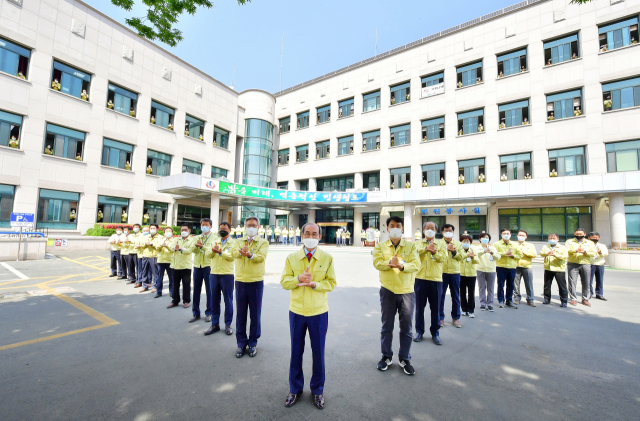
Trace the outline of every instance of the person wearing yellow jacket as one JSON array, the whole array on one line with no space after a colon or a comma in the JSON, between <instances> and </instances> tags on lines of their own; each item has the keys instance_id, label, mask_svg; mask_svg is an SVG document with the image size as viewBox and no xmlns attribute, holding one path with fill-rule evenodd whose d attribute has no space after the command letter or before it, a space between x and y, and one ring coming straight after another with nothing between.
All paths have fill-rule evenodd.
<instances>
[{"instance_id":1,"label":"person wearing yellow jacket","mask_svg":"<svg viewBox=\"0 0 640 421\"><path fill-rule=\"evenodd\" d=\"M414 310L415 302L414 286L415 282L415 274L420 270L420 260L415 242L410 242L402 239L403 227L403 218L392 216L387 219L386 224L390 239L382 243L376 244L373 253L373 265L379 272L381 285L380 292L380 298L382 318L381 341L382 357L377 366L378 370L385 371L392 363L392 343L394 322L396 313L398 314L400 329L400 335L399 364L407 375L412 375L416 373L410 362L411 358L410 351L412 339L412 314Z\"/></svg>"},{"instance_id":2,"label":"person wearing yellow jacket","mask_svg":"<svg viewBox=\"0 0 640 421\"><path fill-rule=\"evenodd\" d=\"M295 239L295 232L292 225L291 227L290 225L289 232L289 245L294 245Z\"/></svg>"},{"instance_id":3,"label":"person wearing yellow jacket","mask_svg":"<svg viewBox=\"0 0 640 421\"><path fill-rule=\"evenodd\" d=\"M109 239L109 243L111 250L110 254L111 270L111 275L108 277L122 277L122 262L120 253L121 249L121 236L122 232L120 227L118 227L115 233L111 235Z\"/></svg>"},{"instance_id":4,"label":"person wearing yellow jacket","mask_svg":"<svg viewBox=\"0 0 640 421\"><path fill-rule=\"evenodd\" d=\"M241 358L247 350L250 357L254 357L257 353L257 342L261 335L261 313L264 285L265 263L268 252L269 245L266 240L258 236L258 230L260 226L260 220L254 216L245 218L245 227L246 235L235 241L232 254L235 260L235 280L237 313L236 314L236 338L238 347L236 353L236 358ZM248 312L251 318L248 338L246 330Z\"/></svg>"},{"instance_id":5,"label":"person wearing yellow jacket","mask_svg":"<svg viewBox=\"0 0 640 421\"><path fill-rule=\"evenodd\" d=\"M232 252L234 241L230 236L231 224L222 221L219 225L218 237L215 241L212 247L206 250L206 256L211 259L211 269L209 277L209 288L211 292L211 305L212 309L211 320L211 327L204 333L205 337L219 331L220 331L220 319L221 311L220 300L222 295L225 307L225 333L232 336L233 332L231 325L233 318L234 265L234 259Z\"/></svg>"},{"instance_id":6,"label":"person wearing yellow jacket","mask_svg":"<svg viewBox=\"0 0 640 421\"><path fill-rule=\"evenodd\" d=\"M287 257L281 278L282 289L290 290L289 318L291 342L291 352L289 378L290 388L285 403L286 408L294 405L302 393L304 385L303 360L306 334L308 329L312 352L313 366L310 384L314 405L319 409L323 409L325 404L323 395L325 380L325 345L328 326L328 294L336 287L336 278L332 256L317 247L322 235L321 227L314 223L307 223L302 228L303 247Z\"/></svg>"},{"instance_id":7,"label":"person wearing yellow jacket","mask_svg":"<svg viewBox=\"0 0 640 421\"><path fill-rule=\"evenodd\" d=\"M283 245L287 244L288 238L288 234L289 234L288 230L285 225L281 232L281 237L282 243Z\"/></svg>"},{"instance_id":8,"label":"person wearing yellow jacket","mask_svg":"<svg viewBox=\"0 0 640 421\"><path fill-rule=\"evenodd\" d=\"M142 288L139 293L149 291L152 286L154 286L157 278L157 251L154 244L157 238L157 233L158 227L155 223L143 228L143 237L139 242L140 248L143 252L141 269L142 277L141 284Z\"/></svg>"},{"instance_id":9,"label":"person wearing yellow jacket","mask_svg":"<svg viewBox=\"0 0 640 421\"><path fill-rule=\"evenodd\" d=\"M280 241L281 231L280 226L276 226L275 231L275 242L276 244L280 243Z\"/></svg>"},{"instance_id":10,"label":"person wearing yellow jacket","mask_svg":"<svg viewBox=\"0 0 640 421\"><path fill-rule=\"evenodd\" d=\"M433 342L437 345L442 345L439 335L440 324L439 305L442 288L442 270L443 263L447 257L446 243L440 239L434 239L439 228L436 222L428 221L423 226L425 237L415 242L418 252L420 260L420 268L416 275L414 287L415 291L416 306L415 313L415 325L416 333L414 338L414 342L420 342L425 332L425 326L424 313L427 302L429 303L431 319L430 330Z\"/></svg>"},{"instance_id":11,"label":"person wearing yellow jacket","mask_svg":"<svg viewBox=\"0 0 640 421\"><path fill-rule=\"evenodd\" d=\"M174 283L172 297L172 302L167 308L177 307L180 303L180 287L182 284L182 299L184 308L189 308L191 301L191 281L192 253L190 250L190 243L195 240L190 235L190 229L188 225L183 225L181 228L181 236L173 238L169 245L169 249L173 250L174 255L170 266L173 271Z\"/></svg>"},{"instance_id":12,"label":"person wearing yellow jacket","mask_svg":"<svg viewBox=\"0 0 640 421\"><path fill-rule=\"evenodd\" d=\"M202 234L198 235L189 244L188 249L194 254L193 265L193 304L192 311L193 317L189 320L189 324L201 319L200 306L202 287L204 283L206 295L205 321L210 323L212 314L211 303L211 293L209 284L209 280L211 260L206 254L206 250L212 247L216 237L212 232L212 221L208 218L203 218L200 222Z\"/></svg>"},{"instance_id":13,"label":"person wearing yellow jacket","mask_svg":"<svg viewBox=\"0 0 640 421\"><path fill-rule=\"evenodd\" d=\"M518 262L516 269L516 274L514 280L514 304L516 305L520 304L521 299L520 288L521 279L524 278L524 283L526 291L526 296L527 306L536 307L534 301L533 278L532 259L538 256L534 244L526 242L528 235L526 231L520 230L517 235L518 243L522 256Z\"/></svg>"},{"instance_id":14,"label":"person wearing yellow jacket","mask_svg":"<svg viewBox=\"0 0 640 421\"><path fill-rule=\"evenodd\" d=\"M467 254L459 241L453 239L455 227L450 224L443 224L442 229L443 236L447 247L447 257L443 263L443 282L442 291L440 295L440 328L444 327L444 306L447 289L449 289L452 302L452 306L451 315L454 327L458 328L462 327L459 321L461 313L460 302L460 262L467 258Z\"/></svg>"},{"instance_id":15,"label":"person wearing yellow jacket","mask_svg":"<svg viewBox=\"0 0 640 421\"><path fill-rule=\"evenodd\" d=\"M166 227L162 237L157 236L153 244L155 247L158 255L157 260L157 273L155 285L156 295L154 298L158 298L162 296L164 272L166 272L169 282L169 293L171 297L173 294L174 274L171 265L174 254L174 251L169 248L170 243L172 242L173 230L171 227Z\"/></svg>"},{"instance_id":16,"label":"person wearing yellow jacket","mask_svg":"<svg viewBox=\"0 0 640 421\"><path fill-rule=\"evenodd\" d=\"M145 235L142 230L141 224L134 224L133 228L135 235L133 241L133 250L135 250L136 271L137 271L136 283L133 288L139 288L142 284L143 276L143 272L142 268L144 248L142 245L142 240L145 239Z\"/></svg>"},{"instance_id":17,"label":"person wearing yellow jacket","mask_svg":"<svg viewBox=\"0 0 640 421\"><path fill-rule=\"evenodd\" d=\"M522 257L522 252L517 243L510 241L511 237L511 230L504 228L500 231L502 239L493 245L501 257L496 263L496 270L498 281L498 300L499 308L504 308L505 304L508 308L517 309L517 306L513 304L513 294L516 269L518 262ZM506 298L504 293L505 286L506 282Z\"/></svg>"},{"instance_id":18,"label":"person wearing yellow jacket","mask_svg":"<svg viewBox=\"0 0 640 421\"><path fill-rule=\"evenodd\" d=\"M548 240L549 244L544 246L539 253L544 259L544 290L543 295L544 299L543 304L548 305L551 300L551 287L554 277L558 286L561 303L561 307L567 307L568 295L566 281L566 261L568 257L568 251L566 247L558 244L559 238L557 234L553 233L548 235Z\"/></svg>"},{"instance_id":19,"label":"person wearing yellow jacket","mask_svg":"<svg viewBox=\"0 0 640 421\"><path fill-rule=\"evenodd\" d=\"M494 291L496 276L496 263L501 257L494 246L490 244L491 238L490 234L483 231L479 236L482 249L479 252L479 262L476 267L476 271L479 293L480 311L488 310L493 313Z\"/></svg>"},{"instance_id":20,"label":"person wearing yellow jacket","mask_svg":"<svg viewBox=\"0 0 640 421\"><path fill-rule=\"evenodd\" d=\"M301 231L299 225L295 230L296 246L299 246L301 243Z\"/></svg>"},{"instance_id":21,"label":"person wearing yellow jacket","mask_svg":"<svg viewBox=\"0 0 640 421\"><path fill-rule=\"evenodd\" d=\"M135 252L131 250L130 235L130 231L128 226L123 226L122 229L123 231L121 237L121 257L123 269L123 279L127 279L129 283L135 283L135 271L132 257L134 256L131 254Z\"/></svg>"},{"instance_id":22,"label":"person wearing yellow jacket","mask_svg":"<svg viewBox=\"0 0 640 421\"><path fill-rule=\"evenodd\" d=\"M596 283L595 294L597 300L608 301L603 295L603 285L604 271L605 257L608 256L608 250L605 244L599 243L600 237L599 233L595 231L589 233L589 238L595 245L596 256L591 258L590 294L590 299L594 294L593 284L594 276L596 279Z\"/></svg>"},{"instance_id":23,"label":"person wearing yellow jacket","mask_svg":"<svg viewBox=\"0 0 640 421\"><path fill-rule=\"evenodd\" d=\"M467 253L467 257L460 262L460 296L461 310L462 314L471 318L475 318L475 300L476 268L479 263L479 251L477 247L472 244L473 240L471 235L464 234L459 237L463 250Z\"/></svg>"},{"instance_id":24,"label":"person wearing yellow jacket","mask_svg":"<svg viewBox=\"0 0 640 421\"><path fill-rule=\"evenodd\" d=\"M591 258L597 255L595 244L586 238L586 234L585 229L579 228L574 231L574 238L568 240L564 243L568 251L568 261L567 265L568 277L568 288L570 304L575 306L577 303L577 297L576 290L578 277L580 277L582 289L582 304L586 306L591 306L588 300L590 291L589 284L591 272Z\"/></svg>"}]
</instances>

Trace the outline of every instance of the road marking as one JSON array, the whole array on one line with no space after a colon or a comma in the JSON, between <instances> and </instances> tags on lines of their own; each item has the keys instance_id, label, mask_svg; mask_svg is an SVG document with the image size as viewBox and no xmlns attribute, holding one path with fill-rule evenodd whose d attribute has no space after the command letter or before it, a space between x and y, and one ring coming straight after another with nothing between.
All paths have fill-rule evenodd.
<instances>
[{"instance_id":1,"label":"road marking","mask_svg":"<svg viewBox=\"0 0 640 421\"><path fill-rule=\"evenodd\" d=\"M30 278L19 271L15 269L9 265L5 262L0 262L0 266L1 265L13 273L21 279L24 280L26 280Z\"/></svg>"},{"instance_id":2,"label":"road marking","mask_svg":"<svg viewBox=\"0 0 640 421\"><path fill-rule=\"evenodd\" d=\"M81 265L94 269L106 272L109 269L104 269L97 266L84 263L77 260L73 260L66 257L62 257L62 259Z\"/></svg>"}]
</instances>

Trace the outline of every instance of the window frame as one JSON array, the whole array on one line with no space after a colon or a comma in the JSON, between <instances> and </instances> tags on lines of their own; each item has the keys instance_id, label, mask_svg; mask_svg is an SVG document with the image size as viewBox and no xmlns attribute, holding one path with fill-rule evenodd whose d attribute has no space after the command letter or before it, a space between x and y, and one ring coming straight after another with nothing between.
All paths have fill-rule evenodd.
<instances>
[{"instance_id":1,"label":"window frame","mask_svg":"<svg viewBox=\"0 0 640 421\"><path fill-rule=\"evenodd\" d=\"M190 173L200 175L202 175L202 172L203 164L199 162L190 160L186 158L183 158L182 169L182 173ZM185 171L186 168L191 168L195 170L193 171ZM196 165L190 165L192 164L198 164Z\"/></svg>"},{"instance_id":2,"label":"window frame","mask_svg":"<svg viewBox=\"0 0 640 421\"><path fill-rule=\"evenodd\" d=\"M381 103L381 88L376 90L362 94L363 100L363 106L362 110L363 113L372 112L380 109ZM375 108L367 109L367 105L370 104L372 99L375 99Z\"/></svg>"},{"instance_id":3,"label":"window frame","mask_svg":"<svg viewBox=\"0 0 640 421\"><path fill-rule=\"evenodd\" d=\"M329 123L331 120L331 104L327 104L319 107L316 107L316 116L317 118L316 123L317 125Z\"/></svg>"},{"instance_id":4,"label":"window frame","mask_svg":"<svg viewBox=\"0 0 640 421\"><path fill-rule=\"evenodd\" d=\"M544 67L559 64L576 59L581 58L580 39L580 33L578 31L543 41ZM569 54L567 59L564 59L565 56L564 51L569 44ZM553 49L556 48L556 59L554 62L554 54ZM557 49L562 45L562 49ZM576 57L572 57L575 52ZM562 56L562 60L558 59Z\"/></svg>"},{"instance_id":5,"label":"window frame","mask_svg":"<svg viewBox=\"0 0 640 421\"><path fill-rule=\"evenodd\" d=\"M456 84L457 90L468 86L472 86L483 82L483 59L466 64L456 67ZM480 81L477 80L479 77Z\"/></svg>"},{"instance_id":6,"label":"window frame","mask_svg":"<svg viewBox=\"0 0 640 421\"><path fill-rule=\"evenodd\" d=\"M325 140L321 141L315 142L316 154L316 160L325 159L330 158L330 140Z\"/></svg>"},{"instance_id":7,"label":"window frame","mask_svg":"<svg viewBox=\"0 0 640 421\"><path fill-rule=\"evenodd\" d=\"M389 87L390 91L390 105L398 105L405 102L410 102L411 92L410 94L411 86L410 79L409 81L404 82L393 85Z\"/></svg>"},{"instance_id":8,"label":"window frame","mask_svg":"<svg viewBox=\"0 0 640 421\"><path fill-rule=\"evenodd\" d=\"M553 169L555 169L559 177L573 176L586 175L588 170L587 165L587 153L586 146L573 146L565 148L554 149L548 150L549 168L549 173L551 173ZM576 169L575 174L566 175L566 158L573 158L574 165ZM569 151L576 150L578 149L582 149L582 155L578 154L566 155L560 155L561 151ZM582 157L580 161L581 169L581 173L577 173L578 162L575 158L579 156ZM560 163L564 164L564 168L560 172ZM556 155L556 151L558 156L551 156Z\"/></svg>"},{"instance_id":9,"label":"window frame","mask_svg":"<svg viewBox=\"0 0 640 421\"><path fill-rule=\"evenodd\" d=\"M354 116L355 108L355 101L354 97L353 97L338 101L338 119L342 119L347 118Z\"/></svg>"},{"instance_id":10,"label":"window frame","mask_svg":"<svg viewBox=\"0 0 640 421\"><path fill-rule=\"evenodd\" d=\"M585 115L585 111L582 105L583 105L583 87L580 88L563 91L545 95L546 112L547 116L547 122L551 121L564 120L577 117L575 114L576 108L580 110L580 116ZM561 107L562 117L557 118L557 102ZM569 105L571 105L571 114L567 116L566 110ZM580 96L572 96L577 92ZM553 119L550 120L551 113L553 113Z\"/></svg>"},{"instance_id":11,"label":"window frame","mask_svg":"<svg viewBox=\"0 0 640 421\"><path fill-rule=\"evenodd\" d=\"M105 107L110 110L121 114L127 115L133 118L137 118L137 107L139 96L139 94L109 81L107 89L107 103ZM127 98L131 101L133 101L129 103L129 109L126 113L117 109L116 108L117 100L116 95ZM112 100L113 108L109 108L109 100ZM131 110L133 109L134 115L131 115Z\"/></svg>"},{"instance_id":12,"label":"window frame","mask_svg":"<svg viewBox=\"0 0 640 421\"><path fill-rule=\"evenodd\" d=\"M626 141L605 143L605 148L607 159L607 173L634 171L640 170L640 140L630 140ZM618 168L618 153L632 152L633 150L636 155L636 165L634 169L620 170Z\"/></svg>"},{"instance_id":13,"label":"window frame","mask_svg":"<svg viewBox=\"0 0 640 421\"><path fill-rule=\"evenodd\" d=\"M79 214L80 194L75 192L69 192L65 191L40 188L38 191L38 202L36 220L36 224L37 228L63 229L73 230L77 229ZM51 199L60 202L58 212L61 219L57 220L43 219L42 216L46 215L48 219L50 214L49 210ZM75 209L75 220L71 223L70 212ZM46 201L46 210L43 205L43 201ZM68 212L65 206L66 202L68 205ZM43 197L43 193L48 196ZM62 217L63 213L66 216ZM52 197L56 195L58 197Z\"/></svg>"},{"instance_id":14,"label":"window frame","mask_svg":"<svg viewBox=\"0 0 640 421\"><path fill-rule=\"evenodd\" d=\"M594 217L593 206L573 206L567 207L563 206L553 207L508 208L504 208L498 209L498 219L500 227L510 228L512 235L511 240L516 240L518 230L523 229L528 230L528 239L531 241L545 241L552 230L545 230L545 217L550 218L559 216L563 216L564 220L564 234L555 232L559 237L559 241L565 241L573 236L574 231L569 228L575 228L570 226L572 218L577 218L577 223L574 222L575 227L582 227L588 232L592 230L594 226ZM534 233L528 226L523 226L522 217L529 218L539 217L540 234ZM502 218L517 218L517 228L508 221ZM584 224L586 216L590 217L589 226ZM588 208L590 212L582 212L580 208ZM577 212L570 212L571 208L577 210ZM547 225L551 225L548 218ZM557 211L562 208L562 213Z\"/></svg>"},{"instance_id":15,"label":"window frame","mask_svg":"<svg viewBox=\"0 0 640 421\"><path fill-rule=\"evenodd\" d=\"M446 184L446 162L437 163L427 164L421 165L422 183L427 182L427 186L440 186L440 180L444 179ZM435 181L432 183L429 181L431 180Z\"/></svg>"},{"instance_id":16,"label":"window frame","mask_svg":"<svg viewBox=\"0 0 640 421\"><path fill-rule=\"evenodd\" d=\"M149 124L156 126L164 128L168 130L173 130L169 129L169 125L175 127L174 123L175 121L175 115L176 109L152 99L151 101L150 116L150 120L153 116L155 122ZM166 126L159 124L158 119L158 112L160 112L168 115L167 122Z\"/></svg>"},{"instance_id":17,"label":"window frame","mask_svg":"<svg viewBox=\"0 0 640 421\"><path fill-rule=\"evenodd\" d=\"M14 209L15 197L16 186L9 184L0 184L0 227L10 227L10 216Z\"/></svg>"},{"instance_id":18,"label":"window frame","mask_svg":"<svg viewBox=\"0 0 640 421\"><path fill-rule=\"evenodd\" d=\"M638 43L638 35L639 15L636 14L604 24L598 25L598 33L599 51L601 52L610 51L636 44ZM616 32L619 32L621 45L616 47L616 40L615 38ZM628 42L625 46L625 34L628 39ZM630 42L633 37L636 43ZM602 51L604 46L606 46L606 50ZM624 26L627 22L629 26ZM613 48L611 46L613 41Z\"/></svg>"},{"instance_id":19,"label":"window frame","mask_svg":"<svg viewBox=\"0 0 640 421\"><path fill-rule=\"evenodd\" d=\"M54 58L51 72L50 85L51 89L58 92L77 98L81 99L82 91L86 90L89 99L87 101L88 103L91 96L90 90L92 79L92 74L74 66L63 62ZM81 86L78 95L74 95L71 91L74 87L69 86L65 87L66 83L63 85L63 76L66 75L66 81L76 83L79 81ZM61 90L53 89L53 82L57 79ZM58 71L60 76L56 77ZM65 92L66 88L69 92Z\"/></svg>"},{"instance_id":20,"label":"window frame","mask_svg":"<svg viewBox=\"0 0 640 421\"><path fill-rule=\"evenodd\" d=\"M14 42L4 37L0 37L0 64L2 61L2 57L6 55L5 63L8 63L8 58L12 58L11 55L18 56L15 61L16 67L15 72L10 72L4 71L10 69L4 69L0 68L0 72L22 79L19 75L22 67L23 69L22 75L24 76L24 80L29 80L30 61L32 49ZM6 50L6 54L2 52Z\"/></svg>"},{"instance_id":21,"label":"window frame","mask_svg":"<svg viewBox=\"0 0 640 421\"><path fill-rule=\"evenodd\" d=\"M338 156L352 155L354 152L354 138L353 134L348 136L344 136L337 139L338 143ZM348 142L348 146L345 147L343 153L343 145Z\"/></svg>"},{"instance_id":22,"label":"window frame","mask_svg":"<svg viewBox=\"0 0 640 421\"><path fill-rule=\"evenodd\" d=\"M152 175L161 177L171 175L171 165L173 160L173 156L171 155L149 149L147 149L147 157L145 169L145 173L148 166L151 165L152 167L152 173L147 175ZM162 164L161 168L168 168L168 174L158 174L158 162L161 162ZM156 154L160 156L150 156L150 153ZM164 158L169 157L168 161Z\"/></svg>"},{"instance_id":23,"label":"window frame","mask_svg":"<svg viewBox=\"0 0 640 421\"><path fill-rule=\"evenodd\" d=\"M464 184L468 184L479 183L479 176L484 175L486 180L486 174L484 174L486 171L486 157L482 157L484 158L480 158L461 160L457 160L458 174L458 180L461 174L464 176ZM472 170L467 170L470 168Z\"/></svg>"},{"instance_id":24,"label":"window frame","mask_svg":"<svg viewBox=\"0 0 640 421\"><path fill-rule=\"evenodd\" d=\"M211 168L211 178L218 179L223 177L227 178L228 176L228 170L223 168L217 167L212 165Z\"/></svg>"},{"instance_id":25,"label":"window frame","mask_svg":"<svg viewBox=\"0 0 640 421\"><path fill-rule=\"evenodd\" d=\"M291 116L287 116L279 119L279 134L283 134L291 132L290 131L290 126ZM284 131L283 128L287 128Z\"/></svg>"},{"instance_id":26,"label":"window frame","mask_svg":"<svg viewBox=\"0 0 640 421\"><path fill-rule=\"evenodd\" d=\"M371 131L362 133L363 145L363 152L374 150L380 150L380 130ZM370 148L369 146L373 146Z\"/></svg>"},{"instance_id":27,"label":"window frame","mask_svg":"<svg viewBox=\"0 0 640 421\"><path fill-rule=\"evenodd\" d=\"M80 153L81 157L80 161L84 161L84 153L85 149L86 133L78 130L62 126L53 123L45 122L45 140L41 154L55 156L59 158L77 161L76 157L78 153L78 144L80 147ZM65 156L64 152L68 150L69 145L71 141L75 141L75 150L73 157ZM58 149L56 146L58 138L57 136L62 136L64 143L62 155L57 154ZM49 144L51 142L53 153L51 154L46 154L45 150ZM78 136L82 135L82 138L69 136L71 135ZM57 128L58 129L50 130L53 128ZM63 133L68 132L67 135ZM53 140L49 140L53 137Z\"/></svg>"},{"instance_id":28,"label":"window frame","mask_svg":"<svg viewBox=\"0 0 640 421\"><path fill-rule=\"evenodd\" d=\"M496 55L497 65L497 78L500 78L517 74L524 72L528 70L528 46L523 47ZM518 64L517 71L513 71L513 64L517 61ZM505 72L507 60L509 63L509 73ZM525 70L521 70L523 66Z\"/></svg>"},{"instance_id":29,"label":"window frame","mask_svg":"<svg viewBox=\"0 0 640 421\"><path fill-rule=\"evenodd\" d=\"M405 167L393 168L389 169L390 181L390 188L392 184L396 190L398 188L402 189L406 188L406 184L407 182L411 183L411 166Z\"/></svg>"},{"instance_id":30,"label":"window frame","mask_svg":"<svg viewBox=\"0 0 640 421\"><path fill-rule=\"evenodd\" d=\"M514 127L520 127L528 124L524 124L525 118L530 125L531 123L530 118L530 99L528 98L522 100L514 101L498 105L498 118L499 130ZM503 121L505 121L505 127L502 127Z\"/></svg>"},{"instance_id":31,"label":"window frame","mask_svg":"<svg viewBox=\"0 0 640 421\"><path fill-rule=\"evenodd\" d=\"M371 172L363 173L363 188L367 189L369 191L373 191L380 190L380 171L373 171L375 172ZM375 184L375 187L371 188L372 181L371 179L372 177L376 179L372 182Z\"/></svg>"},{"instance_id":32,"label":"window frame","mask_svg":"<svg viewBox=\"0 0 640 421\"><path fill-rule=\"evenodd\" d=\"M289 164L289 160L290 148L284 148L286 149L282 149L278 150L278 166L290 165Z\"/></svg>"},{"instance_id":33,"label":"window frame","mask_svg":"<svg viewBox=\"0 0 640 421\"><path fill-rule=\"evenodd\" d=\"M463 136L471 134L484 132L484 107L482 108L456 113L457 119L458 136ZM481 132L478 128L482 125L483 129ZM468 133L465 128L469 130ZM462 131L462 134L459 132Z\"/></svg>"},{"instance_id":34,"label":"window frame","mask_svg":"<svg viewBox=\"0 0 640 421\"><path fill-rule=\"evenodd\" d=\"M18 147L14 149L21 149L21 141L22 125L24 120L24 116L10 112L6 111L0 110L0 146L10 147L9 144L11 137L15 135L16 128L17 130L17 134L16 139L18 143ZM3 126L8 126L8 129L4 129L7 135L7 139L4 139L3 134Z\"/></svg>"},{"instance_id":35,"label":"window frame","mask_svg":"<svg viewBox=\"0 0 640 421\"><path fill-rule=\"evenodd\" d=\"M640 77L632 77L602 84L603 100L603 110L606 112L617 110L622 110L640 106ZM629 93L631 96L632 105L622 106L629 102L622 103L629 100ZM609 101L609 107L607 101Z\"/></svg>"},{"instance_id":36,"label":"window frame","mask_svg":"<svg viewBox=\"0 0 640 421\"><path fill-rule=\"evenodd\" d=\"M522 152L524 153L501 155L500 158L500 176L502 181L503 174L507 173L507 181L518 180L524 180L527 173L532 177L532 171L533 167L532 162L532 152ZM522 161L523 165L517 165ZM522 169L522 171L518 170Z\"/></svg>"},{"instance_id":37,"label":"window frame","mask_svg":"<svg viewBox=\"0 0 640 421\"><path fill-rule=\"evenodd\" d=\"M421 121L421 141L425 142L441 140L445 138L445 115L440 117L436 117L424 120ZM438 137L430 137L430 135L434 135L437 131Z\"/></svg>"},{"instance_id":38,"label":"window frame","mask_svg":"<svg viewBox=\"0 0 640 421\"><path fill-rule=\"evenodd\" d=\"M111 196L98 195L97 206L98 211L102 210L103 216L102 220L98 221L97 211L95 217L96 223L114 223L119 224L129 222L127 221L122 221L122 210L124 210L128 217L130 204L130 200L126 198L115 197ZM105 206L111 206L109 213L105 212ZM108 214L111 218L107 221L106 215ZM123 202L126 201L126 206Z\"/></svg>"},{"instance_id":39,"label":"window frame","mask_svg":"<svg viewBox=\"0 0 640 421\"><path fill-rule=\"evenodd\" d=\"M200 119L189 114L185 114L185 136L190 138L204 141L204 133L206 121ZM198 127L200 132L198 136L192 136L191 131L196 129ZM199 138L202 137L202 139Z\"/></svg>"},{"instance_id":40,"label":"window frame","mask_svg":"<svg viewBox=\"0 0 640 421\"><path fill-rule=\"evenodd\" d=\"M317 179L317 191L328 192L338 191L339 192L344 192L349 189L353 189L355 184L354 183L354 177L353 173L348 175L339 176L333 177L329 177ZM324 188L328 185L328 190Z\"/></svg>"},{"instance_id":41,"label":"window frame","mask_svg":"<svg viewBox=\"0 0 640 421\"><path fill-rule=\"evenodd\" d=\"M407 145L411 145L411 123L404 124L393 126L389 128L390 132L390 147L395 147ZM397 143L401 140L405 140L401 143ZM404 135L401 134L404 133Z\"/></svg>"},{"instance_id":42,"label":"window frame","mask_svg":"<svg viewBox=\"0 0 640 421\"><path fill-rule=\"evenodd\" d=\"M123 169L123 170L131 171L133 159L133 155L134 145L129 144L105 137L103 137L103 145L102 150L101 165L113 168ZM112 149L118 151L118 165L111 165ZM125 163L119 166L120 157L122 157L122 152L126 153L125 154ZM126 162L129 162L130 169L128 170L126 168ZM107 146L107 143L114 143L111 145ZM122 145L123 147L118 146Z\"/></svg>"},{"instance_id":43,"label":"window frame","mask_svg":"<svg viewBox=\"0 0 640 421\"><path fill-rule=\"evenodd\" d=\"M214 126L213 145L219 147L223 149L229 150L229 138L231 132L218 126ZM217 141L220 140L220 142Z\"/></svg>"},{"instance_id":44,"label":"window frame","mask_svg":"<svg viewBox=\"0 0 640 421\"><path fill-rule=\"evenodd\" d=\"M297 126L297 130L299 130L304 129L309 127L309 120L310 110L308 110L296 114Z\"/></svg>"},{"instance_id":45,"label":"window frame","mask_svg":"<svg viewBox=\"0 0 640 421\"><path fill-rule=\"evenodd\" d=\"M308 162L309 156L309 144L304 144L306 145L300 145L296 146L296 163L301 162ZM304 152L304 160L300 160L302 152Z\"/></svg>"}]
</instances>

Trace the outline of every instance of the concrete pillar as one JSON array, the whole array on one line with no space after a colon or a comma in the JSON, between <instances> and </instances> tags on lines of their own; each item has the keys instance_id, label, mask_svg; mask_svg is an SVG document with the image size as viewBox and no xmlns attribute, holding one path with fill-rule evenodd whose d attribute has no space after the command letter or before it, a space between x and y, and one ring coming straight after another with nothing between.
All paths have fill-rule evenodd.
<instances>
[{"instance_id":1,"label":"concrete pillar","mask_svg":"<svg viewBox=\"0 0 640 421\"><path fill-rule=\"evenodd\" d=\"M626 221L624 203L624 193L611 193L608 195L609 199L609 210L611 230L611 246L615 248L616 247L623 248L627 247Z\"/></svg>"},{"instance_id":2,"label":"concrete pillar","mask_svg":"<svg viewBox=\"0 0 640 421\"><path fill-rule=\"evenodd\" d=\"M362 219L362 211L358 208L354 208L354 231L352 234L353 244L357 246L361 246L361 241Z\"/></svg>"},{"instance_id":3,"label":"concrete pillar","mask_svg":"<svg viewBox=\"0 0 640 421\"><path fill-rule=\"evenodd\" d=\"M168 207L166 212L166 216L165 218L167 226L171 226L175 225L173 216L174 206L174 202L168 204Z\"/></svg>"},{"instance_id":4,"label":"concrete pillar","mask_svg":"<svg viewBox=\"0 0 640 421\"><path fill-rule=\"evenodd\" d=\"M212 221L212 229L217 231L220 221L219 213L220 207L220 196L217 194L211 194L210 218Z\"/></svg>"},{"instance_id":5,"label":"concrete pillar","mask_svg":"<svg viewBox=\"0 0 640 421\"><path fill-rule=\"evenodd\" d=\"M308 222L311 223L315 223L316 221L316 210L312 209L309 209L308 212Z\"/></svg>"},{"instance_id":6,"label":"concrete pillar","mask_svg":"<svg viewBox=\"0 0 640 421\"><path fill-rule=\"evenodd\" d=\"M362 172L358 172L354 174L354 188L357 189L363 189L363 174Z\"/></svg>"},{"instance_id":7,"label":"concrete pillar","mask_svg":"<svg viewBox=\"0 0 640 421\"><path fill-rule=\"evenodd\" d=\"M408 240L413 241L413 234L414 230L413 225L413 213L414 207L412 204L408 204L404 203L404 238Z\"/></svg>"},{"instance_id":8,"label":"concrete pillar","mask_svg":"<svg viewBox=\"0 0 640 421\"><path fill-rule=\"evenodd\" d=\"M446 215L446 223L453 225L455 229L454 232L454 238L458 238L462 233L459 226L459 216L455 215Z\"/></svg>"},{"instance_id":9,"label":"concrete pillar","mask_svg":"<svg viewBox=\"0 0 640 421\"><path fill-rule=\"evenodd\" d=\"M309 191L312 192L313 192L317 191L317 183L315 178L310 178L309 181Z\"/></svg>"}]
</instances>

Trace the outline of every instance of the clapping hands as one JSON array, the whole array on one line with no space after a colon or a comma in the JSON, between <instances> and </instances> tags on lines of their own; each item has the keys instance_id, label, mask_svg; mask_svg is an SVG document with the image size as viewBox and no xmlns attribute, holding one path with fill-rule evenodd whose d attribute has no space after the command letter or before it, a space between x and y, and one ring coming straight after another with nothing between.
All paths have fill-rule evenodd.
<instances>
[{"instance_id":1,"label":"clapping hands","mask_svg":"<svg viewBox=\"0 0 640 421\"><path fill-rule=\"evenodd\" d=\"M400 269L402 270L404 268L402 264L401 264L396 251L396 254L392 257L387 266L391 267L392 268Z\"/></svg>"},{"instance_id":2,"label":"clapping hands","mask_svg":"<svg viewBox=\"0 0 640 421\"><path fill-rule=\"evenodd\" d=\"M304 272L298 276L299 283L296 285L299 287L309 287L313 288L317 287L315 282L311 282L313 275L309 272L310 268L311 267L307 266Z\"/></svg>"}]
</instances>

